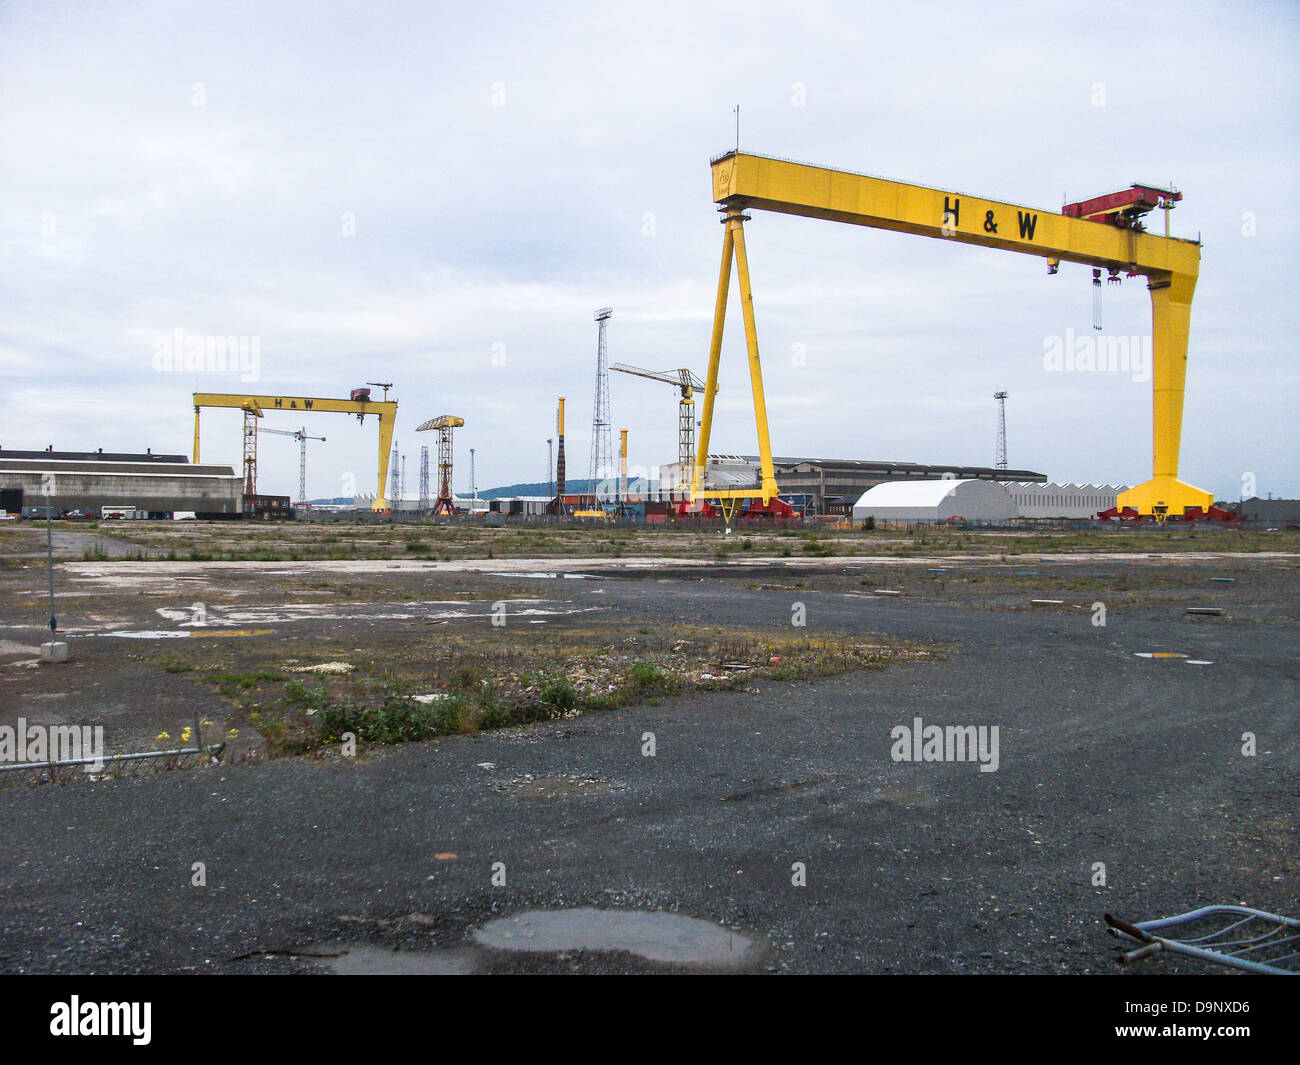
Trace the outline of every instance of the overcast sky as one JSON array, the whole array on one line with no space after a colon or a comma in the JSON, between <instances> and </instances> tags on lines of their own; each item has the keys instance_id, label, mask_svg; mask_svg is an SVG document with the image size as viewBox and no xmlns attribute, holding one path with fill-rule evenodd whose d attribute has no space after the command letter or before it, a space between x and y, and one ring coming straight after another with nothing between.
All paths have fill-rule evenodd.
<instances>
[{"instance_id":1,"label":"overcast sky","mask_svg":"<svg viewBox=\"0 0 1300 1065\"><path fill-rule=\"evenodd\" d=\"M610 360L704 373L722 235L711 199L709 158L733 145L735 104L741 104L741 148L1049 209L1136 183L1176 184L1186 196L1172 216L1173 233L1205 242L1193 311L1181 478L1231 500L1253 474L1259 494L1298 495L1297 193L1300 8L1295 3L733 4L144 3L1 2L0 16L0 447L189 452L194 390L341 396L369 379L393 381L410 495L416 492L422 420L459 414L457 490L468 487L468 448L476 448L479 486L544 479L557 395L568 396L568 471L587 474L598 307L610 305ZM1139 373L1048 373L1043 364L1049 338L1093 333L1090 271L1067 263L1051 278L1037 258L758 212L746 227L774 450L778 455L992 464L998 390L1007 390L1009 462L1059 480L1137 483L1150 477L1150 382ZM347 473L374 489L375 424L327 414L296 422L286 414L264 424L327 436L309 452L309 494L337 495ZM612 374L613 427L628 426L633 467L676 459L676 397L668 386ZM160 345L176 334L257 337L260 377L158 370ZM729 315L713 451L756 450L739 313ZM1150 336L1149 298L1141 278L1102 290L1102 335ZM297 443L263 437L260 489L296 493ZM204 412L203 459L239 462L238 412Z\"/></svg>"}]
</instances>

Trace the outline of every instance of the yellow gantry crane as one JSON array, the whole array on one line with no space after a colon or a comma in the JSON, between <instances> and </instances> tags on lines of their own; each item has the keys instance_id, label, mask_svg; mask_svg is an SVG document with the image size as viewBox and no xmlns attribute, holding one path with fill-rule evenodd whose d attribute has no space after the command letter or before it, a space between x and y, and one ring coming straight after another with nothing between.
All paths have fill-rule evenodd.
<instances>
[{"instance_id":1,"label":"yellow gantry crane","mask_svg":"<svg viewBox=\"0 0 1300 1065\"><path fill-rule=\"evenodd\" d=\"M194 429L193 463L200 462L200 412L203 407L237 409L244 411L244 474L246 495L256 495L257 419L269 411L322 412L355 414L361 423L368 414L376 416L379 423L377 496L372 506L372 511L386 511L385 483L389 462L389 453L398 403L394 401L371 401L369 388L352 389L350 399L207 393L193 393L195 418Z\"/></svg>"},{"instance_id":2,"label":"yellow gantry crane","mask_svg":"<svg viewBox=\"0 0 1300 1065\"><path fill-rule=\"evenodd\" d=\"M852 224L1044 257L1052 274L1061 261L1086 264L1118 281L1120 272L1146 277L1152 304L1153 380L1153 478L1119 496L1118 508L1160 518L1210 512L1213 495L1177 479L1191 303L1199 272L1200 242L1145 233L1136 218L1153 207L1169 210L1181 194L1142 186L1068 208L1061 214L936 189L730 150L712 161L713 199L719 204L725 228L698 451L694 469L691 499L718 498L725 509L734 509L742 498L761 497L765 506L779 494L772 459L743 226L751 209ZM761 487L735 490L707 490L704 483L733 255L738 273L761 465Z\"/></svg>"}]
</instances>

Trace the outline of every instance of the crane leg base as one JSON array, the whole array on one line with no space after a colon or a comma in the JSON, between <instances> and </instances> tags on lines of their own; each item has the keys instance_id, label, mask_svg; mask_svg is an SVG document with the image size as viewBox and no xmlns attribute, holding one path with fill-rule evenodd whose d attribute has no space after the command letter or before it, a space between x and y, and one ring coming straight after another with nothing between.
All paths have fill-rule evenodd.
<instances>
[{"instance_id":1,"label":"crane leg base","mask_svg":"<svg viewBox=\"0 0 1300 1065\"><path fill-rule=\"evenodd\" d=\"M1208 513L1215 502L1213 494L1185 483L1173 477L1159 476L1118 495L1117 507L1121 512L1126 508L1131 508L1143 517L1154 517L1158 519L1184 516L1188 510L1196 510L1200 513Z\"/></svg>"}]
</instances>

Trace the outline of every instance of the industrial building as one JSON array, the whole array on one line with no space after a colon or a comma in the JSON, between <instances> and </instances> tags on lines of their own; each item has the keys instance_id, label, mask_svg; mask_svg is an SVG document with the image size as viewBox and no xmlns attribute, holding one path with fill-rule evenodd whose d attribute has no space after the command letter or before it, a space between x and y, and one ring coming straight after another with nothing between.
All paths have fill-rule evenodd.
<instances>
[{"instance_id":1,"label":"industrial building","mask_svg":"<svg viewBox=\"0 0 1300 1065\"><path fill-rule=\"evenodd\" d=\"M774 457L773 463L782 499L812 515L849 513L858 499L870 488L886 482L937 480L946 476L957 480L1014 481L1029 484L1046 481L1046 475L1028 470L1011 470L965 465L930 465L908 462ZM762 467L758 455L710 455L706 472L706 484L711 487L736 488L758 484ZM677 501L689 499L693 470L682 470L680 462L660 467L660 490L662 497Z\"/></svg>"},{"instance_id":2,"label":"industrial building","mask_svg":"<svg viewBox=\"0 0 1300 1065\"><path fill-rule=\"evenodd\" d=\"M45 488L51 487L49 504L57 514L78 510L100 515L104 506L125 508L154 517L168 517L177 512L192 512L201 517L237 517L241 514L242 482L231 466L190 464L185 455L168 455L91 452L17 451L0 449L0 490L7 500L17 499L16 511L46 506Z\"/></svg>"},{"instance_id":3,"label":"industrial building","mask_svg":"<svg viewBox=\"0 0 1300 1065\"><path fill-rule=\"evenodd\" d=\"M1118 495L1129 488L1124 485L1107 485L1015 482L1005 486L1023 519L1069 519L1092 520L1101 512L1115 507Z\"/></svg>"},{"instance_id":4,"label":"industrial building","mask_svg":"<svg viewBox=\"0 0 1300 1065\"><path fill-rule=\"evenodd\" d=\"M1254 497L1238 503L1229 505L1243 521L1278 526L1293 526L1300 525L1300 500L1292 499Z\"/></svg>"},{"instance_id":5,"label":"industrial building","mask_svg":"<svg viewBox=\"0 0 1300 1065\"><path fill-rule=\"evenodd\" d=\"M897 481L879 484L864 492L851 509L853 518L857 523L870 518L876 521L918 523L961 519L974 522L1005 522L1017 517L1016 506L1004 485L992 481L976 479L942 479L938 480Z\"/></svg>"}]
</instances>

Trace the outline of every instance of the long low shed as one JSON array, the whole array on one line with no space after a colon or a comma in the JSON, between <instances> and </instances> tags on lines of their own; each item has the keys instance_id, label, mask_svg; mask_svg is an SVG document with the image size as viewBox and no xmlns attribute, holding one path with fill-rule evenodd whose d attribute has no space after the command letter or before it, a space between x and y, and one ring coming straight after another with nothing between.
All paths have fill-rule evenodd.
<instances>
[{"instance_id":1,"label":"long low shed","mask_svg":"<svg viewBox=\"0 0 1300 1065\"><path fill-rule=\"evenodd\" d=\"M1006 521L1018 516L1017 508L1005 488L1000 483L976 479L941 479L933 480L883 483L868 489L852 508L854 521L863 521L869 517L880 521L931 522L960 518L971 521Z\"/></svg>"},{"instance_id":2,"label":"long low shed","mask_svg":"<svg viewBox=\"0 0 1300 1065\"><path fill-rule=\"evenodd\" d=\"M0 453L0 489L21 490L24 508L44 504L47 484L51 492L50 505L61 512L77 509L98 512L105 506L125 506L152 513L194 512L199 514L234 515L241 513L242 481L230 466L177 463L90 461L9 457Z\"/></svg>"}]
</instances>

